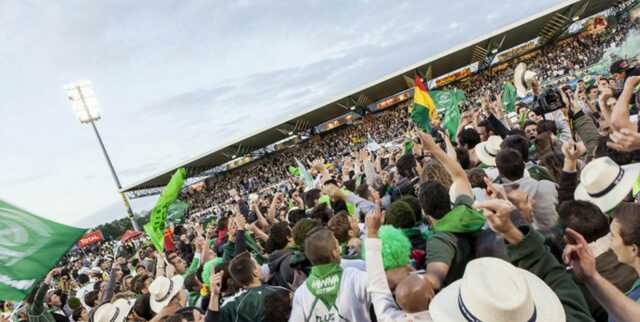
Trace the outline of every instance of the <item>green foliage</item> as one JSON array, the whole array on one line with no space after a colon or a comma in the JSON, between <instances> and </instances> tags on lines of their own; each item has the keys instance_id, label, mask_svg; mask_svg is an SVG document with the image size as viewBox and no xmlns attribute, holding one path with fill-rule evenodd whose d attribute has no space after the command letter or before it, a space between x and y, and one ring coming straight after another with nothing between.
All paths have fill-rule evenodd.
<instances>
[{"instance_id":1,"label":"green foliage","mask_svg":"<svg viewBox=\"0 0 640 322\"><path fill-rule=\"evenodd\" d=\"M108 240L116 240L120 238L124 233L127 230L133 229L130 221L128 217L124 217L98 226L95 228L98 229L102 232L105 239ZM139 227L142 227L148 221L149 215L145 214L144 216L136 216L135 219Z\"/></svg>"}]
</instances>

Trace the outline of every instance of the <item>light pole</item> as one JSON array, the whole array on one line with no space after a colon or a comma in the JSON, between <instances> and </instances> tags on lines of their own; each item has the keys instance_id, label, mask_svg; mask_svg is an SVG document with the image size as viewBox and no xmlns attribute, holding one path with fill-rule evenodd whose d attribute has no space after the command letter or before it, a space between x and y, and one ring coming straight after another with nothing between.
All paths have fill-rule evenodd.
<instances>
[{"instance_id":1,"label":"light pole","mask_svg":"<svg viewBox=\"0 0 640 322\"><path fill-rule=\"evenodd\" d=\"M103 142L95 123L101 118L99 105L91 84L88 80L75 83L64 86L68 98L77 117L82 124L90 123L93 129L108 165L119 193L124 203L130 221L134 230L138 231L139 228L135 220L128 200L124 193L120 192L122 187L120 182Z\"/></svg>"}]
</instances>

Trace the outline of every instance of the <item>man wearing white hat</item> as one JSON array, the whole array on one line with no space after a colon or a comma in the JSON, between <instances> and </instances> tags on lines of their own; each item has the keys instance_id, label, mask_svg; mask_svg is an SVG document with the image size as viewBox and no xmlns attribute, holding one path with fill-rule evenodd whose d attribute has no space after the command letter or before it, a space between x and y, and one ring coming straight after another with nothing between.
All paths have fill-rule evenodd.
<instances>
[{"instance_id":1,"label":"man wearing white hat","mask_svg":"<svg viewBox=\"0 0 640 322\"><path fill-rule=\"evenodd\" d=\"M186 290L183 288L184 280L182 276L178 275L171 278L163 276L159 276L150 284L149 289L150 299L149 303L153 312L158 313L166 306L173 302L178 305L184 306L186 304L187 298Z\"/></svg>"},{"instance_id":2,"label":"man wearing white hat","mask_svg":"<svg viewBox=\"0 0 640 322\"><path fill-rule=\"evenodd\" d=\"M544 246L544 236L527 226L517 228L511 220L511 216L520 214L509 201L495 199L477 203L475 207L483 209L492 229L503 236L504 240L509 244L507 248L511 263L495 258L485 257L469 262L463 277L440 291L431 302L430 311L434 321L442 322L477 321L508 322L535 322L593 321L581 291L566 270Z\"/></svg>"},{"instance_id":3,"label":"man wearing white hat","mask_svg":"<svg viewBox=\"0 0 640 322\"><path fill-rule=\"evenodd\" d=\"M125 299L119 299L111 303L105 303L97 307L93 313L91 320L94 322L122 322L126 321L129 313L134 305L134 301L130 301Z\"/></svg>"},{"instance_id":4,"label":"man wearing white hat","mask_svg":"<svg viewBox=\"0 0 640 322\"><path fill-rule=\"evenodd\" d=\"M596 205L605 213L610 212L628 196L632 189L635 182L640 175L640 163L620 166L608 157L602 157L589 162L582 171L580 177L580 183L575 192L575 199L580 200L589 201Z\"/></svg>"},{"instance_id":5,"label":"man wearing white hat","mask_svg":"<svg viewBox=\"0 0 640 322\"><path fill-rule=\"evenodd\" d=\"M493 180L497 178L499 174L496 167L496 163L495 159L497 155L501 148L501 145L503 141L501 137L496 135L494 135L489 137L489 139L476 145L474 149L476 155L482 164L480 167L484 169L485 173Z\"/></svg>"}]
</instances>

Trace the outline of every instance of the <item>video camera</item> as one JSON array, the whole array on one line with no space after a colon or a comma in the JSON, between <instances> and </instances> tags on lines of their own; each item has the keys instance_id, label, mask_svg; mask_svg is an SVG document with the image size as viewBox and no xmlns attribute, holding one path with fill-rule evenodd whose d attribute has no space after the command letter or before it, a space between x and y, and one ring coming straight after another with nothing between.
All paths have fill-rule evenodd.
<instances>
[{"instance_id":1,"label":"video camera","mask_svg":"<svg viewBox=\"0 0 640 322\"><path fill-rule=\"evenodd\" d=\"M548 113L553 112L565 106L562 99L562 95L559 89L552 86L548 86L537 96L534 99L532 103L532 109L536 114L540 115L544 115Z\"/></svg>"}]
</instances>

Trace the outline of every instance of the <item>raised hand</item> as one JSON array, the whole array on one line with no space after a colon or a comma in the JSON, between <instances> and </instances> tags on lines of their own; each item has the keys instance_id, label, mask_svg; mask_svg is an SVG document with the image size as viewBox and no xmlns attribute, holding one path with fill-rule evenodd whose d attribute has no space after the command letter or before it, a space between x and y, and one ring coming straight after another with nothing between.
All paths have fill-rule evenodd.
<instances>
[{"instance_id":1,"label":"raised hand","mask_svg":"<svg viewBox=\"0 0 640 322\"><path fill-rule=\"evenodd\" d=\"M565 264L571 266L577 278L582 281L586 281L591 279L598 274L596 268L595 259L588 247L588 244L582 235L567 227L565 234L565 236L569 243L565 248L563 254L563 260Z\"/></svg>"},{"instance_id":2,"label":"raised hand","mask_svg":"<svg viewBox=\"0 0 640 322\"><path fill-rule=\"evenodd\" d=\"M608 147L619 151L630 152L640 149L640 134L636 131L632 130L628 128L621 128L623 129L613 131L609 136L611 141L606 143Z\"/></svg>"},{"instance_id":3,"label":"raised hand","mask_svg":"<svg viewBox=\"0 0 640 322\"><path fill-rule=\"evenodd\" d=\"M373 211L368 214L365 219L365 224L367 232L367 238L378 238L378 231L381 226L384 222L384 215L379 206L376 206Z\"/></svg>"},{"instance_id":4,"label":"raised hand","mask_svg":"<svg viewBox=\"0 0 640 322\"><path fill-rule=\"evenodd\" d=\"M493 183L490 178L486 177L483 178L483 179L487 188L486 189L487 195L492 199L507 199L507 194L505 188L499 185Z\"/></svg>"},{"instance_id":5,"label":"raised hand","mask_svg":"<svg viewBox=\"0 0 640 322\"><path fill-rule=\"evenodd\" d=\"M217 273L213 274L210 275L210 281L209 279L212 294L215 295L219 296L221 291L221 287L222 279L224 275L224 270L223 272L222 270Z\"/></svg>"},{"instance_id":6,"label":"raised hand","mask_svg":"<svg viewBox=\"0 0 640 322\"><path fill-rule=\"evenodd\" d=\"M433 149L439 148L437 144L431 135L426 133L423 131L418 131L418 137L420 138L423 148L431 152L432 152Z\"/></svg>"},{"instance_id":7,"label":"raised hand","mask_svg":"<svg viewBox=\"0 0 640 322\"><path fill-rule=\"evenodd\" d=\"M586 153L586 148L583 142L579 142L577 143L572 140L563 143L562 147L561 149L563 154L568 160L575 161Z\"/></svg>"}]
</instances>

